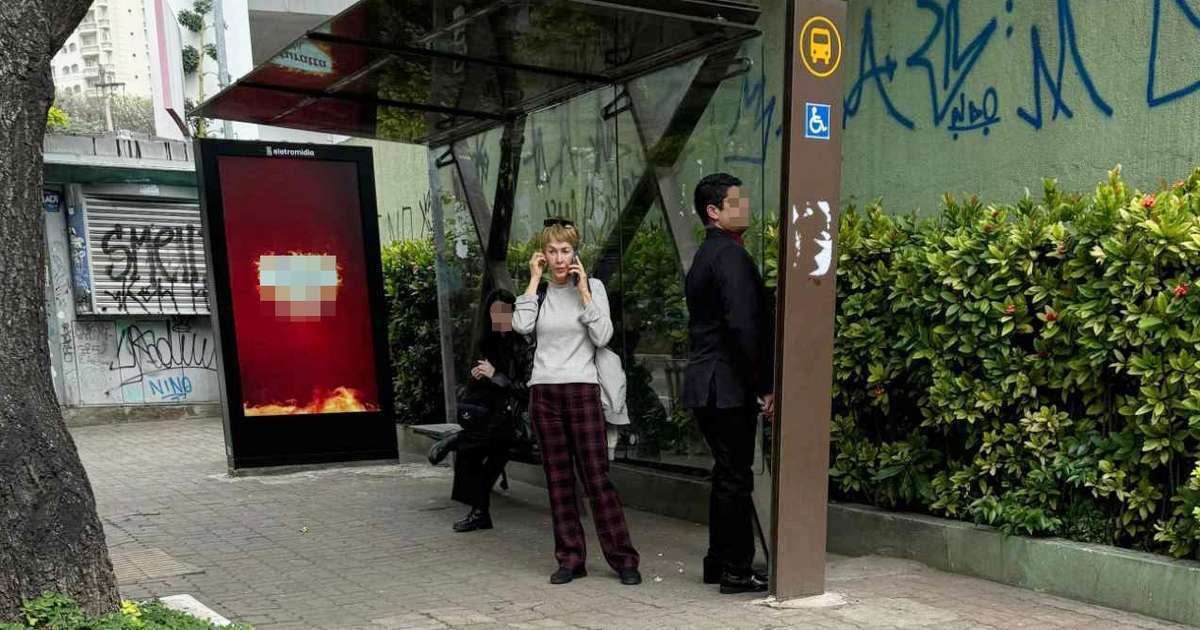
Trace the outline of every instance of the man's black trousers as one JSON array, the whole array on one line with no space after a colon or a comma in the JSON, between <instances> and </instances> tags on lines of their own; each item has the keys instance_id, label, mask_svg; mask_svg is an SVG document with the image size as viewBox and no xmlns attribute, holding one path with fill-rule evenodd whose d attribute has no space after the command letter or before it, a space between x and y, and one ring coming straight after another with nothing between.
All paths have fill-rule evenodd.
<instances>
[{"instance_id":1,"label":"man's black trousers","mask_svg":"<svg viewBox=\"0 0 1200 630\"><path fill-rule=\"evenodd\" d=\"M705 563L740 576L750 573L755 551L753 518L754 508L752 497L753 485L752 469L758 410L752 407L725 409L704 406L693 411L714 459L710 500L709 548Z\"/></svg>"}]
</instances>

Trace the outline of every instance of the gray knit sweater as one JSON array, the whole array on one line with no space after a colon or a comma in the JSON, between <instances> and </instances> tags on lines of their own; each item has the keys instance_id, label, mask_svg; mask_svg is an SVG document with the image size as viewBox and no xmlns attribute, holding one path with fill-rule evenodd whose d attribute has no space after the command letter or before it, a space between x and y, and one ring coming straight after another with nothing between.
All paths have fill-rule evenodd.
<instances>
[{"instance_id":1,"label":"gray knit sweater","mask_svg":"<svg viewBox=\"0 0 1200 630\"><path fill-rule=\"evenodd\" d=\"M537 346L530 385L580 383L598 384L599 380L594 360L595 348L607 344L613 332L607 296L603 283L598 280L590 279L592 299L585 309L577 288L571 283L560 285L550 282L539 318L536 294L519 296L516 300L512 324L515 331L522 334L531 334L536 320Z\"/></svg>"}]
</instances>

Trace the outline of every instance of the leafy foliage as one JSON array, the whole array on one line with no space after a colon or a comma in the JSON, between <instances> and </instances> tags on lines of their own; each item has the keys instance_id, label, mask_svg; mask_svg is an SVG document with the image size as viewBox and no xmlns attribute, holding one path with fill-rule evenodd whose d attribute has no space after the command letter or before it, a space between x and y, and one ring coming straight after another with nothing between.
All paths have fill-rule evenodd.
<instances>
[{"instance_id":1,"label":"leafy foliage","mask_svg":"<svg viewBox=\"0 0 1200 630\"><path fill-rule=\"evenodd\" d=\"M185 9L178 12L178 22L192 33L202 33L205 28L204 18L212 11L212 0L195 0L191 9Z\"/></svg>"},{"instance_id":2,"label":"leafy foliage","mask_svg":"<svg viewBox=\"0 0 1200 630\"><path fill-rule=\"evenodd\" d=\"M65 92L61 92L56 95L55 102L50 114L50 132L75 134L104 133L107 129L104 100ZM114 93L111 97L110 106L114 128L153 135L154 127L152 102L148 98ZM62 114L55 125L55 109Z\"/></svg>"},{"instance_id":3,"label":"leafy foliage","mask_svg":"<svg viewBox=\"0 0 1200 630\"><path fill-rule=\"evenodd\" d=\"M181 51L182 67L185 74L193 74L198 70L200 63L200 52L195 46L189 45L185 45Z\"/></svg>"},{"instance_id":4,"label":"leafy foliage","mask_svg":"<svg viewBox=\"0 0 1200 630\"><path fill-rule=\"evenodd\" d=\"M382 255L385 292L390 308L388 329L393 385L397 418L406 423L438 422L445 417L436 283L434 267L434 246L431 240L395 241L383 248Z\"/></svg>"},{"instance_id":5,"label":"leafy foliage","mask_svg":"<svg viewBox=\"0 0 1200 630\"><path fill-rule=\"evenodd\" d=\"M45 593L37 598L25 602L21 609L22 618L19 624L0 624L0 630L25 630L31 628L51 630L216 630L218 626L184 613L170 609L156 601L145 602L121 601L120 610L95 618L89 617L83 609L69 597L55 593ZM251 626L242 624L222 627L231 630L252 630Z\"/></svg>"},{"instance_id":6,"label":"leafy foliage","mask_svg":"<svg viewBox=\"0 0 1200 630\"><path fill-rule=\"evenodd\" d=\"M57 106L51 106L48 111L47 118L47 130L50 132L60 132L65 131L70 127L71 121L69 114L65 111Z\"/></svg>"},{"instance_id":7,"label":"leafy foliage","mask_svg":"<svg viewBox=\"0 0 1200 630\"><path fill-rule=\"evenodd\" d=\"M1200 169L1189 178L1153 195L1130 190L1116 171L1089 196L1065 194L1050 180L1039 203L1028 197L1013 206L985 206L976 199L945 198L942 216L924 220L886 215L877 205L843 214L840 237L831 481L835 495L893 508L913 509L995 525L1009 532L1058 535L1184 556L1195 555L1200 538L1200 350L1200 302L1191 286L1200 264Z\"/></svg>"}]
</instances>

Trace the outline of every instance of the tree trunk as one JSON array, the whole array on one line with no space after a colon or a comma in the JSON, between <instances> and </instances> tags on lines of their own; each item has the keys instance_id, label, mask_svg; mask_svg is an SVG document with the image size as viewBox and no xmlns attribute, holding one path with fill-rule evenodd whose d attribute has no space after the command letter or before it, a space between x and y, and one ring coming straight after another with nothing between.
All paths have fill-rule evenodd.
<instances>
[{"instance_id":1,"label":"tree trunk","mask_svg":"<svg viewBox=\"0 0 1200 630\"><path fill-rule=\"evenodd\" d=\"M93 614L114 609L118 599L116 584L90 484L66 427L52 387L44 295L46 251L42 202L43 163L42 143L53 92L50 65L53 56L86 13L92 0L0 0L0 240L6 250L0 255L0 620L16 618L22 600L51 590L69 595Z\"/></svg>"}]
</instances>

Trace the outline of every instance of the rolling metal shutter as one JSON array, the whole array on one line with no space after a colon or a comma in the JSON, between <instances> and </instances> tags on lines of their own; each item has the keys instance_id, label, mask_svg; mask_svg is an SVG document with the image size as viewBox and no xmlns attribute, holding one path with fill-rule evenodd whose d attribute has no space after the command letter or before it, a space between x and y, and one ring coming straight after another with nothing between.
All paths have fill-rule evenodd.
<instances>
[{"instance_id":1,"label":"rolling metal shutter","mask_svg":"<svg viewBox=\"0 0 1200 630\"><path fill-rule=\"evenodd\" d=\"M209 315L207 273L199 207L196 201L151 197L95 196L84 195L84 199L92 290L93 313L97 315Z\"/></svg>"}]
</instances>

